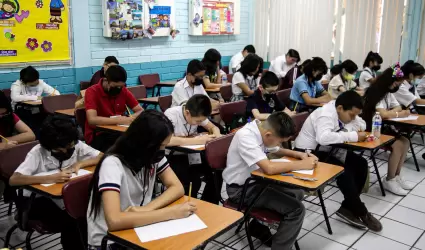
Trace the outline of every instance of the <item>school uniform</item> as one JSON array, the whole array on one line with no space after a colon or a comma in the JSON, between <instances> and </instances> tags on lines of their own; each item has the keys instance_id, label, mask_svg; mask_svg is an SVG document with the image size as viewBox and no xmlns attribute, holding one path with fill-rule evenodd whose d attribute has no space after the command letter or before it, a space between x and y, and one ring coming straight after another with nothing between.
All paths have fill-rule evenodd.
<instances>
[{"instance_id":1,"label":"school uniform","mask_svg":"<svg viewBox=\"0 0 425 250\"><path fill-rule=\"evenodd\" d=\"M325 81L331 81L332 79L332 75L330 69L328 69L327 73L323 75L322 80L321 78L320 82L327 80Z\"/></svg>"},{"instance_id":2,"label":"school uniform","mask_svg":"<svg viewBox=\"0 0 425 250\"><path fill-rule=\"evenodd\" d=\"M227 165L222 174L224 180L226 184L226 189L230 200L235 203L239 204L243 191L244 182L251 176L252 171L259 169L257 162L267 159L266 151L258 125L258 121L254 120L236 132L229 148L227 156ZM266 209L276 212L282 215L282 220L275 235L273 237L272 250L291 249L300 231L304 217L305 209L301 201L303 197L303 190L290 189L275 185L271 185L259 198L254 207ZM260 191L260 186L254 182L249 185L244 201L245 205L249 205Z\"/></svg>"},{"instance_id":3,"label":"school uniform","mask_svg":"<svg viewBox=\"0 0 425 250\"><path fill-rule=\"evenodd\" d=\"M90 83L89 87L94 85L98 83L101 79L105 78L105 75L103 67L102 68L94 73L90 81Z\"/></svg>"},{"instance_id":4,"label":"school uniform","mask_svg":"<svg viewBox=\"0 0 425 250\"><path fill-rule=\"evenodd\" d=\"M341 74L337 75L338 76L333 77L328 86L328 91L332 98L335 99L342 93L339 89L341 86L345 88L346 91L350 90L354 90L357 88L357 84L354 81L350 80L346 80L342 78Z\"/></svg>"},{"instance_id":5,"label":"school uniform","mask_svg":"<svg viewBox=\"0 0 425 250\"><path fill-rule=\"evenodd\" d=\"M297 106L297 110L294 111L300 112L307 111L309 107L306 105L304 100L302 97L302 95L307 92L310 97L315 98L322 95L322 94L325 90L319 81L308 82L308 77L304 74L303 74L295 81L294 85L291 90L290 97L291 102L290 109L294 110L295 106Z\"/></svg>"},{"instance_id":6,"label":"school uniform","mask_svg":"<svg viewBox=\"0 0 425 250\"><path fill-rule=\"evenodd\" d=\"M419 95L421 96L425 96L425 77L423 77L420 82L416 88Z\"/></svg>"},{"instance_id":7,"label":"school uniform","mask_svg":"<svg viewBox=\"0 0 425 250\"><path fill-rule=\"evenodd\" d=\"M365 89L369 87L370 86L370 82L367 82L371 79L376 77L376 72L369 68L370 67L365 67L361 73L359 79L359 86L360 88Z\"/></svg>"},{"instance_id":8,"label":"school uniform","mask_svg":"<svg viewBox=\"0 0 425 250\"><path fill-rule=\"evenodd\" d=\"M298 77L299 77L303 74L302 73L298 65L295 65L294 67L289 70L285 76L281 81L278 88L278 91L281 90L292 88L294 83Z\"/></svg>"},{"instance_id":9,"label":"school uniform","mask_svg":"<svg viewBox=\"0 0 425 250\"><path fill-rule=\"evenodd\" d=\"M391 110L396 107L401 106L400 104L395 97L393 93L387 93L385 97L376 105L376 109L380 108L388 111ZM384 123L381 130L381 134L391 135L397 137L401 136L400 135L400 131L396 127L392 125L388 125ZM367 122L371 127L372 122L373 121L367 121Z\"/></svg>"},{"instance_id":10,"label":"school uniform","mask_svg":"<svg viewBox=\"0 0 425 250\"><path fill-rule=\"evenodd\" d=\"M231 71L231 73L235 73L238 67L240 67L241 62L244 60L244 56L243 56L242 52L239 52L233 56L232 57L229 63L229 68Z\"/></svg>"},{"instance_id":11,"label":"school uniform","mask_svg":"<svg viewBox=\"0 0 425 250\"><path fill-rule=\"evenodd\" d=\"M119 193L120 199L120 207L121 211L125 211L129 206L144 206L150 203L152 196L156 179L156 177L165 171L170 165L165 157L159 162L151 165L153 166L145 176L145 170L143 169L137 173L131 170L129 167L125 166L121 160L115 156L111 155L106 157L102 163L99 173L99 180L97 188L99 189L99 193L106 191L114 191ZM87 214L88 244L94 247L100 247L103 237L107 235L108 229L104 213L103 202L102 202L98 213L95 220L91 214L92 193L90 195L89 204Z\"/></svg>"},{"instance_id":12,"label":"school uniform","mask_svg":"<svg viewBox=\"0 0 425 250\"><path fill-rule=\"evenodd\" d=\"M232 92L233 94L231 98L231 102L239 101L244 99L244 94L242 90L237 84L241 83L245 83L249 88L251 90L255 90L258 88L261 77L254 78L254 76L250 76L244 77L244 76L241 72L237 72L233 75L232 82Z\"/></svg>"},{"instance_id":13,"label":"school uniform","mask_svg":"<svg viewBox=\"0 0 425 250\"><path fill-rule=\"evenodd\" d=\"M214 181L211 170L206 162L204 155L200 153L190 154L180 154L176 152L167 156L171 164L172 168L183 185L185 190L185 194L189 195L190 184L192 181L192 190L193 194L197 194L201 186L201 176L204 176L206 184L201 199L213 203L218 204L218 198L215 191ZM174 129L174 136L181 137L187 137L196 135L198 132L198 125L189 125L186 120L183 113L184 111L184 106L176 106L166 110L164 114L172 122ZM205 126L210 122L207 118L199 126ZM220 179L218 183L222 183Z\"/></svg>"},{"instance_id":14,"label":"school uniform","mask_svg":"<svg viewBox=\"0 0 425 250\"><path fill-rule=\"evenodd\" d=\"M415 100L417 99L421 99L420 95L419 94L415 85L411 84L407 81L405 80L400 86L399 90L397 92L393 93L393 95L396 99L398 103L405 107L409 107L415 105Z\"/></svg>"},{"instance_id":15,"label":"school uniform","mask_svg":"<svg viewBox=\"0 0 425 250\"><path fill-rule=\"evenodd\" d=\"M286 59L286 55L283 55L276 57L271 63L269 70L276 74L279 78L281 78L285 77L285 76L290 69L296 65L296 63L291 64L287 64Z\"/></svg>"},{"instance_id":16,"label":"school uniform","mask_svg":"<svg viewBox=\"0 0 425 250\"><path fill-rule=\"evenodd\" d=\"M42 196L36 196L35 200L31 203L31 207L29 213L29 218L32 220L39 220L46 224L58 229L61 233L61 241L64 249L68 250L83 249L79 241L80 237L79 231L84 232L84 229L79 230L76 221L68 215L64 208L63 200L52 199ZM75 150L71 158L65 161L61 162L52 156L49 150L47 150L40 145L35 146L28 154L25 159L15 171L15 173L19 173L23 175L33 176L38 174L56 170L61 170L66 169L78 162L94 158L98 156L100 152L92 148L84 143L80 141L75 146ZM24 196L30 196L30 191L24 191Z\"/></svg>"},{"instance_id":17,"label":"school uniform","mask_svg":"<svg viewBox=\"0 0 425 250\"><path fill-rule=\"evenodd\" d=\"M183 105L185 103L194 95L197 94L201 94L207 96L209 96L208 95L203 86L204 85L200 85L191 87L185 76L185 78L176 83L174 87L171 95L172 95L172 107Z\"/></svg>"},{"instance_id":18,"label":"school uniform","mask_svg":"<svg viewBox=\"0 0 425 250\"><path fill-rule=\"evenodd\" d=\"M295 141L295 146L297 151L301 151L310 150L318 157L320 161L325 161L331 164L344 166L344 173L337 178L337 184L344 196L344 200L341 206L350 211L356 216L363 216L367 214L368 210L360 198L360 195L367 178L368 168L368 163L363 157L352 152L340 149L329 156L330 147L328 145L347 142L358 142L358 137L357 132L366 129L366 123L358 115L353 121L348 124L344 124L339 120L337 111L335 105L335 101L332 101L317 109L308 117Z\"/></svg>"},{"instance_id":19,"label":"school uniform","mask_svg":"<svg viewBox=\"0 0 425 250\"><path fill-rule=\"evenodd\" d=\"M285 104L278 99L280 98L277 98L276 94L271 94L264 96L263 95L259 89L257 89L254 93L254 94L248 97L247 102L247 117L254 117L252 112L255 108L256 109L261 113L268 113L270 114L275 112L276 111L283 111L285 108Z\"/></svg>"},{"instance_id":20,"label":"school uniform","mask_svg":"<svg viewBox=\"0 0 425 250\"><path fill-rule=\"evenodd\" d=\"M113 97L108 95L104 90L102 84L103 78L97 84L87 89L84 97L86 110L97 110L97 116L105 117L122 116L127 110L127 105L130 109L140 105L131 92L125 87L123 87L119 95ZM87 119L85 125L85 132L84 136L86 142L104 153L108 148L114 144L119 135L115 134L99 133L94 134L95 126L90 126Z\"/></svg>"}]
</instances>

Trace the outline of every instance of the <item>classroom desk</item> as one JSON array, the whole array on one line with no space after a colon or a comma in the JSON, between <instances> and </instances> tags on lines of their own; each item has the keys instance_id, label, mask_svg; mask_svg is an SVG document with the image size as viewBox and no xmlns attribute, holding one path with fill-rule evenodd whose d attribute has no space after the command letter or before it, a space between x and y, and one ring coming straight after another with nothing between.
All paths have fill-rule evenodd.
<instances>
[{"instance_id":1,"label":"classroom desk","mask_svg":"<svg viewBox=\"0 0 425 250\"><path fill-rule=\"evenodd\" d=\"M344 168L339 166L329 164L321 162L320 161L314 171L314 175L307 175L296 173L290 173L296 176L315 178L319 180L313 182L296 179L291 176L273 175L268 175L264 173L261 169L253 171L250 175L255 179L261 181L263 185L263 189L259 192L257 196L254 200L246 210L248 214L255 203L261 195L267 188L271 184L275 184L285 186L292 188L302 189L308 191L317 191L317 192L325 219L327 226L329 234L333 233L330 225L329 220L326 209L323 199L321 188L324 188L327 184L335 179L344 172ZM297 159L286 157L283 158L293 161L296 161Z\"/></svg>"},{"instance_id":2,"label":"classroom desk","mask_svg":"<svg viewBox=\"0 0 425 250\"><path fill-rule=\"evenodd\" d=\"M189 200L195 203L197 207L196 213L199 217L207 226L208 228L183 234L161 239L143 243L139 239L134 229L125 230L113 232L108 232L108 234L102 241L102 250L106 248L107 239L129 248L134 249L164 249L171 250L192 249L201 248L214 239L218 237L230 229L243 219L243 213L210 203L193 198ZM169 206L185 203L188 199L187 196L181 198Z\"/></svg>"},{"instance_id":3,"label":"classroom desk","mask_svg":"<svg viewBox=\"0 0 425 250\"><path fill-rule=\"evenodd\" d=\"M206 146L195 149L193 149L187 148L183 146L171 146L166 148L172 151L184 153L188 154L195 153L201 153L205 151L205 147Z\"/></svg>"},{"instance_id":4,"label":"classroom desk","mask_svg":"<svg viewBox=\"0 0 425 250\"><path fill-rule=\"evenodd\" d=\"M106 132L121 133L126 132L126 131L128 128L129 127L114 125L100 125L96 126L96 132Z\"/></svg>"},{"instance_id":5,"label":"classroom desk","mask_svg":"<svg viewBox=\"0 0 425 250\"><path fill-rule=\"evenodd\" d=\"M381 134L380 138L370 142L350 142L339 144L335 144L331 145L332 149L329 154L330 156L333 151L336 148L340 149L344 149L352 151L359 151L363 152L366 151L370 151L371 155L370 157L373 163L375 171L375 173L377 176L381 191L382 195L385 196L385 191L383 187L382 182L376 162L375 157L376 153L381 149L390 145L395 141L395 137L393 136Z\"/></svg>"},{"instance_id":6,"label":"classroom desk","mask_svg":"<svg viewBox=\"0 0 425 250\"><path fill-rule=\"evenodd\" d=\"M149 105L159 105L158 97L150 97L146 98L138 99L138 102L142 104L143 108L145 108Z\"/></svg>"},{"instance_id":7,"label":"classroom desk","mask_svg":"<svg viewBox=\"0 0 425 250\"><path fill-rule=\"evenodd\" d=\"M157 87L157 91L156 95L157 97L160 96L160 91L162 87L174 87L177 82L177 80L173 81L161 82L157 83L155 87Z\"/></svg>"},{"instance_id":8,"label":"classroom desk","mask_svg":"<svg viewBox=\"0 0 425 250\"><path fill-rule=\"evenodd\" d=\"M30 106L40 106L42 105L42 101L40 100L36 100L38 101L29 101L19 102L19 104Z\"/></svg>"},{"instance_id":9,"label":"classroom desk","mask_svg":"<svg viewBox=\"0 0 425 250\"><path fill-rule=\"evenodd\" d=\"M212 88L210 89L205 89L205 91L209 94L215 94L220 93L220 88Z\"/></svg>"},{"instance_id":10,"label":"classroom desk","mask_svg":"<svg viewBox=\"0 0 425 250\"><path fill-rule=\"evenodd\" d=\"M43 186L39 184L26 186L24 188L32 192L48 197L58 199L62 198L62 189L65 183L56 183L56 184L49 186ZM84 168L84 169L92 172L93 173L96 167L97 166L92 166L90 167ZM77 177L73 179L71 180L74 180L81 177Z\"/></svg>"},{"instance_id":11,"label":"classroom desk","mask_svg":"<svg viewBox=\"0 0 425 250\"><path fill-rule=\"evenodd\" d=\"M72 109L56 110L55 113L58 114L63 115L69 117L75 117L75 110L73 107Z\"/></svg>"}]
</instances>

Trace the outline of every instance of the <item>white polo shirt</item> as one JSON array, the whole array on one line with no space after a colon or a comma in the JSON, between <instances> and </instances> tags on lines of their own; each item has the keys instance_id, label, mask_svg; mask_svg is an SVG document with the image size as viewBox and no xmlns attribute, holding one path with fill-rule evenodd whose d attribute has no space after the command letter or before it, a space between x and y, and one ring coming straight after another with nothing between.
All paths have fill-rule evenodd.
<instances>
[{"instance_id":1,"label":"white polo shirt","mask_svg":"<svg viewBox=\"0 0 425 250\"><path fill-rule=\"evenodd\" d=\"M355 82L351 80L350 81L346 81L344 82L340 74L334 77L333 77L328 86L328 91L332 98L335 99L339 96L342 92L338 90L340 86L343 86L347 91L350 90L355 89L357 86Z\"/></svg>"},{"instance_id":2,"label":"white polo shirt","mask_svg":"<svg viewBox=\"0 0 425 250\"><path fill-rule=\"evenodd\" d=\"M358 138L357 131L366 130L366 124L364 120L357 116L353 121L348 124L344 124L339 121L338 114L335 105L335 101L331 101L320 108L316 109L307 119L295 141L295 147L302 149L306 149L315 150L318 144L325 146L332 144L348 142L357 142Z\"/></svg>"},{"instance_id":3,"label":"white polo shirt","mask_svg":"<svg viewBox=\"0 0 425 250\"><path fill-rule=\"evenodd\" d=\"M248 76L245 78L241 72L237 72L233 75L232 82L232 91L233 95L241 96L242 95L243 97L243 93L242 89L236 84L242 83L246 83L249 88L250 89L254 91L258 88L261 77L257 77L257 79L254 79L253 76Z\"/></svg>"},{"instance_id":4,"label":"white polo shirt","mask_svg":"<svg viewBox=\"0 0 425 250\"><path fill-rule=\"evenodd\" d=\"M263 143L262 137L257 124L258 120L254 120L244 126L244 127L237 131L233 138L227 154L227 165L222 174L224 180L228 185L233 184L244 185L246 179L250 177L252 171L259 169L259 167L256 163L267 158L266 149Z\"/></svg>"},{"instance_id":5,"label":"white polo shirt","mask_svg":"<svg viewBox=\"0 0 425 250\"><path fill-rule=\"evenodd\" d=\"M98 184L99 192L108 191L115 191L119 193L120 199L120 207L121 211L125 211L130 206L143 206L151 202L156 176L160 174L168 168L169 164L165 156L159 163L153 164L148 176L145 176L144 169L137 173L133 172L130 168L124 166L120 159L115 156L108 156L103 160L99 174L99 180ZM108 229L105 218L103 205L102 201L96 220L90 215L92 198L90 197L87 213L88 239L88 243L92 246L100 246L103 238L107 233Z\"/></svg>"},{"instance_id":6,"label":"white polo shirt","mask_svg":"<svg viewBox=\"0 0 425 250\"><path fill-rule=\"evenodd\" d=\"M209 96L208 95L203 86L204 85L195 86L191 88L185 76L185 78L176 83L172 92L172 107L181 105L188 101L193 95L197 94L201 94L207 96Z\"/></svg>"},{"instance_id":7,"label":"white polo shirt","mask_svg":"<svg viewBox=\"0 0 425 250\"><path fill-rule=\"evenodd\" d=\"M234 55L231 59L229 63L229 68L230 72L228 73L233 73L237 72L232 70L234 69L238 70L238 66L239 68L241 63L244 59L242 52L238 52L238 53Z\"/></svg>"},{"instance_id":8,"label":"white polo shirt","mask_svg":"<svg viewBox=\"0 0 425 250\"><path fill-rule=\"evenodd\" d=\"M423 77L420 82L417 86L417 88L416 88L418 92L419 95L425 95L425 77Z\"/></svg>"},{"instance_id":9,"label":"white polo shirt","mask_svg":"<svg viewBox=\"0 0 425 250\"><path fill-rule=\"evenodd\" d=\"M172 123L174 127L174 135L180 137L185 137L196 134L197 132L198 125L192 125L188 124L183 114L183 112L184 106L176 106L166 110L164 114L168 117ZM205 119L200 125L201 126L205 126L209 123L209 119Z\"/></svg>"},{"instance_id":10,"label":"white polo shirt","mask_svg":"<svg viewBox=\"0 0 425 250\"><path fill-rule=\"evenodd\" d=\"M399 104L403 105L405 107L409 107L416 99L420 99L420 96L418 92L416 87L415 87L405 80L400 86L399 90L395 93L393 94ZM409 91L412 90L413 90L414 94L411 92Z\"/></svg>"},{"instance_id":11,"label":"white polo shirt","mask_svg":"<svg viewBox=\"0 0 425 250\"><path fill-rule=\"evenodd\" d=\"M376 107L377 109L380 108L387 110L390 110L401 105L399 103L393 94L392 93L388 93L377 105Z\"/></svg>"},{"instance_id":12,"label":"white polo shirt","mask_svg":"<svg viewBox=\"0 0 425 250\"><path fill-rule=\"evenodd\" d=\"M277 57L271 62L269 70L276 74L279 78L281 78L285 77L285 76L290 69L296 65L295 63L290 65L286 63L286 55L282 55Z\"/></svg>"},{"instance_id":13,"label":"white polo shirt","mask_svg":"<svg viewBox=\"0 0 425 250\"><path fill-rule=\"evenodd\" d=\"M359 87L363 89L365 89L369 87L370 86L370 82L367 82L371 79L376 77L376 73L371 69L369 67L365 67L363 71L361 73L359 79Z\"/></svg>"}]
</instances>

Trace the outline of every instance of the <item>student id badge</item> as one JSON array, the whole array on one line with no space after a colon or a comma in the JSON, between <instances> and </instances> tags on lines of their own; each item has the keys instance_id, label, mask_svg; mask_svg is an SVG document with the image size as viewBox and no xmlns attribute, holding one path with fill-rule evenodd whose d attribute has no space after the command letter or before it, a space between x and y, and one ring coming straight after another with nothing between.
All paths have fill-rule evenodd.
<instances>
[{"instance_id":1,"label":"student id badge","mask_svg":"<svg viewBox=\"0 0 425 250\"><path fill-rule=\"evenodd\" d=\"M201 154L199 153L191 153L193 154L188 154L188 159L189 165L194 165L201 164L202 162L201 158Z\"/></svg>"}]
</instances>

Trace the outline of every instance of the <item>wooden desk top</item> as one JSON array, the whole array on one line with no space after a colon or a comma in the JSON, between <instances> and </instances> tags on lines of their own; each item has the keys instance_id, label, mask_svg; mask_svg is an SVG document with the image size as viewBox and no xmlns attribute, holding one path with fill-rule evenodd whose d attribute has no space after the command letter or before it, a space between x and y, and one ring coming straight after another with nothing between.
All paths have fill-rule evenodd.
<instances>
[{"instance_id":1,"label":"wooden desk top","mask_svg":"<svg viewBox=\"0 0 425 250\"><path fill-rule=\"evenodd\" d=\"M220 115L220 114L219 110L214 110L216 111L212 111L211 116Z\"/></svg>"},{"instance_id":2,"label":"wooden desk top","mask_svg":"<svg viewBox=\"0 0 425 250\"><path fill-rule=\"evenodd\" d=\"M425 115L416 115L419 116L416 120L398 121L386 120L383 121L385 122L395 124L406 125L421 126L425 126Z\"/></svg>"},{"instance_id":3,"label":"wooden desk top","mask_svg":"<svg viewBox=\"0 0 425 250\"><path fill-rule=\"evenodd\" d=\"M39 184L35 185L30 185L28 189L37 193L43 195L56 198L61 198L62 196L62 189L65 183L56 183L56 184L49 186L43 186ZM84 169L92 172L93 173L95 169L96 166L92 166L90 167L84 168ZM74 180L81 177L77 177L73 179L71 180Z\"/></svg>"},{"instance_id":4,"label":"wooden desk top","mask_svg":"<svg viewBox=\"0 0 425 250\"><path fill-rule=\"evenodd\" d=\"M150 103L157 104L158 102L158 97L150 97L148 98L144 98L138 99L138 102L145 103Z\"/></svg>"},{"instance_id":5,"label":"wooden desk top","mask_svg":"<svg viewBox=\"0 0 425 250\"><path fill-rule=\"evenodd\" d=\"M358 148L367 149L371 149L369 150L375 149L384 145L387 144L391 143L395 138L394 136L384 135L382 134L380 138L370 142L351 142L343 143L346 145L350 145ZM338 147L343 144L337 144L336 146Z\"/></svg>"},{"instance_id":6,"label":"wooden desk top","mask_svg":"<svg viewBox=\"0 0 425 250\"><path fill-rule=\"evenodd\" d=\"M65 116L74 117L75 115L75 109L66 109L64 110L59 110L55 111L56 114L67 115Z\"/></svg>"},{"instance_id":7,"label":"wooden desk top","mask_svg":"<svg viewBox=\"0 0 425 250\"><path fill-rule=\"evenodd\" d=\"M86 90L81 90L80 93L82 97L85 97Z\"/></svg>"},{"instance_id":8,"label":"wooden desk top","mask_svg":"<svg viewBox=\"0 0 425 250\"><path fill-rule=\"evenodd\" d=\"M261 178L277 182L282 182L290 185L290 186L302 189L307 190L313 191L319 189L323 185L327 183L335 178L343 172L343 167L338 166L325 163L319 162L317 167L315 169L313 175L307 175L296 173L289 173L294 175L299 176L319 179L313 182L296 179L291 176L283 176L279 174L277 175L267 175L263 173L261 169L256 170L251 173L252 176ZM286 157L284 158L292 161L296 161L299 159L290 158Z\"/></svg>"},{"instance_id":9,"label":"wooden desk top","mask_svg":"<svg viewBox=\"0 0 425 250\"><path fill-rule=\"evenodd\" d=\"M212 88L210 89L206 89L204 90L208 93L219 93L220 92L220 88Z\"/></svg>"},{"instance_id":10,"label":"wooden desk top","mask_svg":"<svg viewBox=\"0 0 425 250\"><path fill-rule=\"evenodd\" d=\"M200 230L179 235L143 243L139 239L134 229L122 230L123 231L109 232L108 235L113 239L118 237L121 241L125 241L136 248L151 249L165 249L170 250L193 249L205 242L217 237L220 232L231 227L243 218L243 214L240 212L193 198L190 201L195 203L197 207L196 213L199 217L207 226L207 228ZM187 196L181 198L169 206L185 203L188 199Z\"/></svg>"},{"instance_id":11,"label":"wooden desk top","mask_svg":"<svg viewBox=\"0 0 425 250\"><path fill-rule=\"evenodd\" d=\"M38 106L42 105L42 101L40 100L36 100L38 101L28 101L20 102L20 103L32 106Z\"/></svg>"},{"instance_id":12,"label":"wooden desk top","mask_svg":"<svg viewBox=\"0 0 425 250\"><path fill-rule=\"evenodd\" d=\"M128 128L129 127L114 125L100 125L96 126L97 129L105 131L121 132L123 133L124 131L125 133Z\"/></svg>"},{"instance_id":13,"label":"wooden desk top","mask_svg":"<svg viewBox=\"0 0 425 250\"><path fill-rule=\"evenodd\" d=\"M169 87L167 86L171 87L176 86L174 85L178 82L176 81L168 81L164 82L161 82L157 83L157 86L164 87Z\"/></svg>"}]
</instances>

